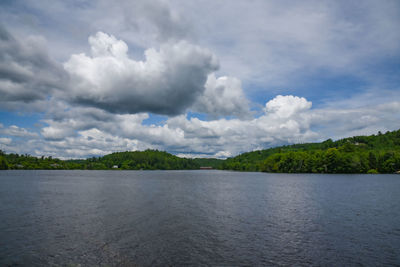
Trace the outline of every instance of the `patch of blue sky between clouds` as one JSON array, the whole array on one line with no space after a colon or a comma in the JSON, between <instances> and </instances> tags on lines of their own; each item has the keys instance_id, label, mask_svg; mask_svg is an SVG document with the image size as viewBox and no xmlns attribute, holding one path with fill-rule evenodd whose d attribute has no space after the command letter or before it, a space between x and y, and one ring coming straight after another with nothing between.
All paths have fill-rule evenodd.
<instances>
[{"instance_id":1,"label":"patch of blue sky between clouds","mask_svg":"<svg viewBox=\"0 0 400 267\"><path fill-rule=\"evenodd\" d=\"M5 111L1 111L0 109L0 122L6 127L14 125L24 128L35 128L38 123L44 118L44 114L42 113L24 113Z\"/></svg>"},{"instance_id":2,"label":"patch of blue sky between clouds","mask_svg":"<svg viewBox=\"0 0 400 267\"><path fill-rule=\"evenodd\" d=\"M143 123L141 124L146 125L155 125L157 126L164 125L168 118L167 116L154 114L152 113L148 113L149 117L141 122Z\"/></svg>"},{"instance_id":3,"label":"patch of blue sky between clouds","mask_svg":"<svg viewBox=\"0 0 400 267\"><path fill-rule=\"evenodd\" d=\"M203 121L206 120L207 120L207 115L202 113L188 112L186 118L187 116L188 121L189 120L193 118L196 118Z\"/></svg>"}]
</instances>

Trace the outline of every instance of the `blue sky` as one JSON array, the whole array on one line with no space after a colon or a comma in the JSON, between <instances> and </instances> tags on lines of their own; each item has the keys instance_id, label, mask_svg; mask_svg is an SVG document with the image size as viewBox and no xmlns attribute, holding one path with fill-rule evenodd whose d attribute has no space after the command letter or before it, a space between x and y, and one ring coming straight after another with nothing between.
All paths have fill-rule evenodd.
<instances>
[{"instance_id":1,"label":"blue sky","mask_svg":"<svg viewBox=\"0 0 400 267\"><path fill-rule=\"evenodd\" d=\"M336 139L356 135L366 135L400 128L400 32L400 3L394 0L352 2L346 1L165 1L47 1L17 1L0 2L0 133L0 149L8 152L74 158L102 155L116 151L158 149L189 157L199 156L230 157L246 151L293 143L321 141L330 138Z\"/></svg>"}]
</instances>

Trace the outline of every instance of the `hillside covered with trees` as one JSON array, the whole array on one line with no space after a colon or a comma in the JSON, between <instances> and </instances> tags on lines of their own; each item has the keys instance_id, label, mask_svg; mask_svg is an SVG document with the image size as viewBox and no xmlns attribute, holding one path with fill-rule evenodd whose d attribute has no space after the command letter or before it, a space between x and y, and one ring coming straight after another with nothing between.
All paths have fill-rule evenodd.
<instances>
[{"instance_id":1,"label":"hillside covered with trees","mask_svg":"<svg viewBox=\"0 0 400 267\"><path fill-rule=\"evenodd\" d=\"M290 145L244 153L235 157L224 160L209 158L201 158L193 159L181 158L166 152L154 150L123 152L117 152L101 157L94 157L86 159L72 160L62 160L50 157L34 157L29 155L7 154L0 150L0 169L75 169L98 170L118 169L125 170L187 170L200 169L200 167L211 167L215 169L242 171L257 171L291 173L392 173L400 171L400 130L383 133L375 135L367 136L357 136L334 141L330 139L320 143L311 143Z\"/></svg>"},{"instance_id":2,"label":"hillside covered with trees","mask_svg":"<svg viewBox=\"0 0 400 267\"><path fill-rule=\"evenodd\" d=\"M115 169L130 170L176 170L199 169L201 166L199 161L195 159L180 158L169 153L155 150L148 150L144 151L122 152L113 153L102 157L94 157L83 160L65 160L55 159L51 157L44 157L38 158L27 155L9 154L0 153L0 169L76 169L99 170Z\"/></svg>"},{"instance_id":3,"label":"hillside covered with trees","mask_svg":"<svg viewBox=\"0 0 400 267\"><path fill-rule=\"evenodd\" d=\"M291 145L256 151L245 153L229 159L225 160L220 169L229 170L275 172L290 173L393 173L400 170L400 130L384 133L383 135L380 131L377 135L365 136L357 136L334 141L330 139L320 143L312 143Z\"/></svg>"}]
</instances>

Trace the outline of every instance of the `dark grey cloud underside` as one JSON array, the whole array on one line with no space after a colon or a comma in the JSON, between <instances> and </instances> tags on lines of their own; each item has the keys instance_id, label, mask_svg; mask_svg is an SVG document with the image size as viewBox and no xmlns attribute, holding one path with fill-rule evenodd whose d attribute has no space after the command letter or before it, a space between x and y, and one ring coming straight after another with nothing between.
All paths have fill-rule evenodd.
<instances>
[{"instance_id":1,"label":"dark grey cloud underside","mask_svg":"<svg viewBox=\"0 0 400 267\"><path fill-rule=\"evenodd\" d=\"M68 81L68 75L63 69L61 65L50 58L45 49L43 40L37 37L33 37L27 38L24 42L20 42L0 24L0 92L2 95L0 102L7 107L7 102L31 102L44 99L58 89L63 89Z\"/></svg>"},{"instance_id":2,"label":"dark grey cloud underside","mask_svg":"<svg viewBox=\"0 0 400 267\"><path fill-rule=\"evenodd\" d=\"M156 93L151 92L151 88L143 92L143 88L137 88L129 84L121 84L117 86L127 94L114 97L110 96L101 100L88 96L75 96L71 95L67 96L72 104L98 108L105 110L111 113L122 114L134 114L144 112L148 112L165 115L174 116L185 113L188 108L191 107L196 100L204 91L204 85L207 79L208 69L192 68L189 66L183 67L171 71L180 73L177 75L171 72L168 76L172 76L172 80L161 84Z\"/></svg>"}]
</instances>

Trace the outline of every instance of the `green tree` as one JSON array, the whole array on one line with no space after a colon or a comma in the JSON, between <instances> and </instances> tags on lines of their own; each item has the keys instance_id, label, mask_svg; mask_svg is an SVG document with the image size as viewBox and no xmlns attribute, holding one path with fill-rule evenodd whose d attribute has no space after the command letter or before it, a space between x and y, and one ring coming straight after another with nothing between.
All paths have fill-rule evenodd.
<instances>
[{"instance_id":1,"label":"green tree","mask_svg":"<svg viewBox=\"0 0 400 267\"><path fill-rule=\"evenodd\" d=\"M372 151L370 152L369 152L368 156L368 160L370 169L376 169L377 167L377 161L376 156Z\"/></svg>"},{"instance_id":2,"label":"green tree","mask_svg":"<svg viewBox=\"0 0 400 267\"><path fill-rule=\"evenodd\" d=\"M336 173L339 163L339 153L337 149L335 148L329 148L325 154L325 168L326 172L331 173Z\"/></svg>"},{"instance_id":3,"label":"green tree","mask_svg":"<svg viewBox=\"0 0 400 267\"><path fill-rule=\"evenodd\" d=\"M9 169L9 167L7 161L3 155L0 155L0 170L5 170Z\"/></svg>"}]
</instances>

